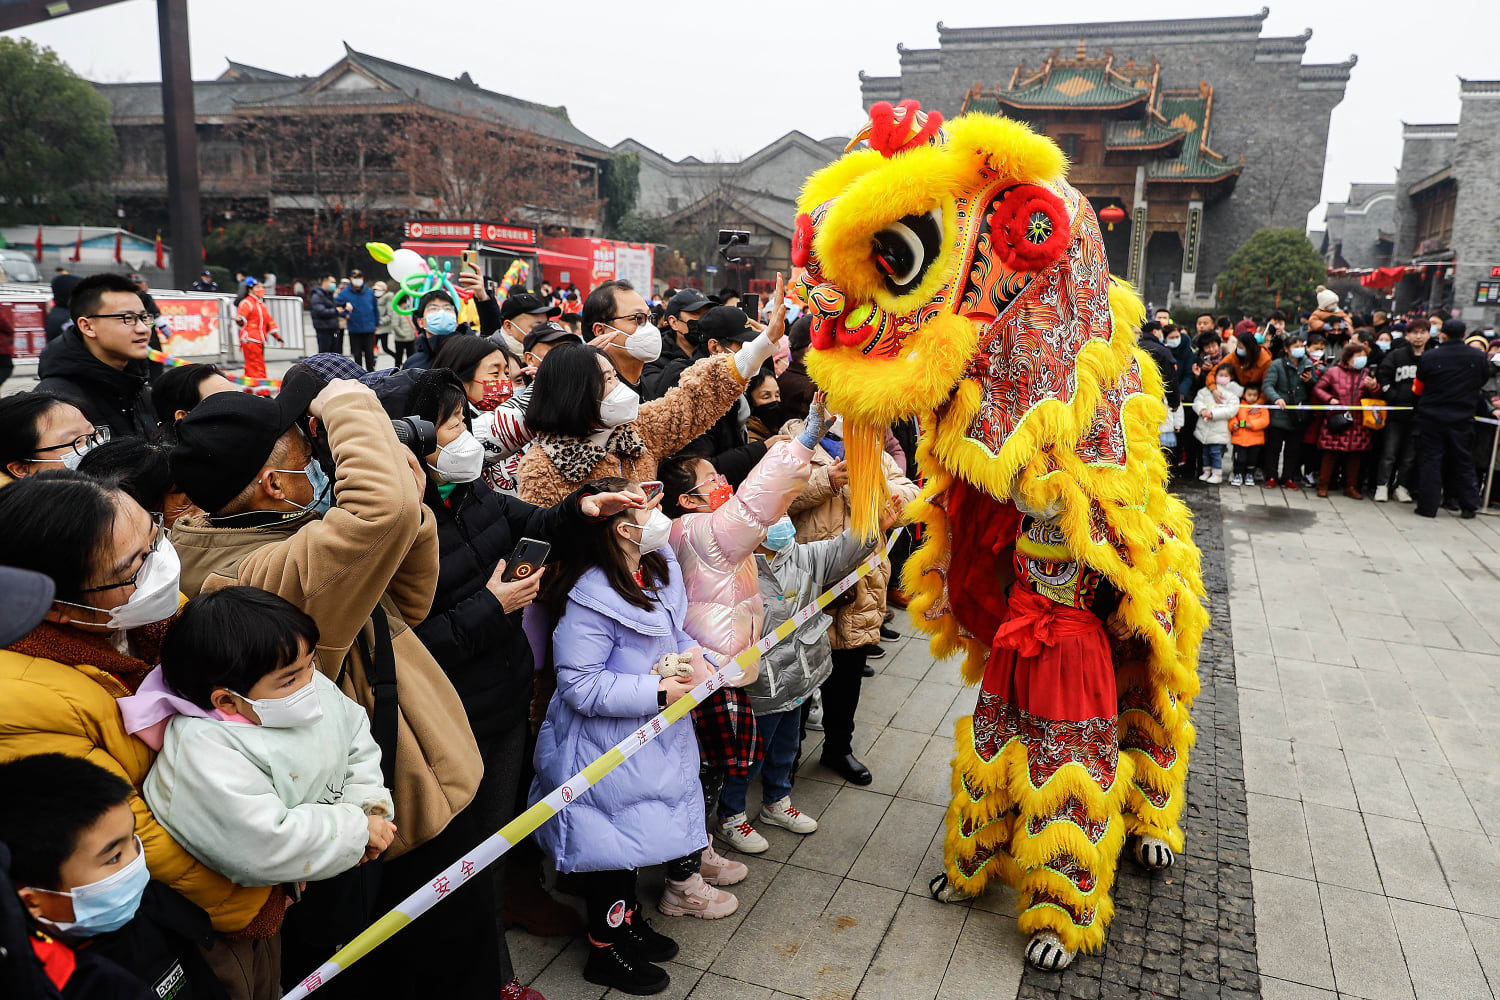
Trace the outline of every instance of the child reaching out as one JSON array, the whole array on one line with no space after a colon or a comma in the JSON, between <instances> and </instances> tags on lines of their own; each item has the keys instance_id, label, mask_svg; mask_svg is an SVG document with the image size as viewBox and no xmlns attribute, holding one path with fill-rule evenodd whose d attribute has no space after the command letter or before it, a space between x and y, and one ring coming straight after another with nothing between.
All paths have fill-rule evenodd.
<instances>
[{"instance_id":1,"label":"child reaching out","mask_svg":"<svg viewBox=\"0 0 1500 1000\"><path fill-rule=\"evenodd\" d=\"M1222 466L1224 446L1230 442L1230 422L1239 411L1241 389L1234 381L1234 369L1226 364L1215 369L1193 399L1193 407L1199 418L1193 434L1203 445L1203 461L1204 469L1201 480L1210 484L1220 484L1223 480Z\"/></svg>"},{"instance_id":2,"label":"child reaching out","mask_svg":"<svg viewBox=\"0 0 1500 1000\"><path fill-rule=\"evenodd\" d=\"M1259 385L1251 384L1244 387L1242 401L1231 427L1231 440L1234 446L1233 466L1235 471L1230 485L1239 486L1254 486L1254 469L1259 468L1260 454L1265 441L1265 430L1270 424L1270 410L1254 408L1261 402L1261 391Z\"/></svg>"},{"instance_id":3,"label":"child reaching out","mask_svg":"<svg viewBox=\"0 0 1500 1000\"><path fill-rule=\"evenodd\" d=\"M366 713L317 670L315 649L320 633L312 619L281 597L248 586L202 593L185 606L162 644L161 663L134 696L118 699L127 729L161 750L144 784L144 795L158 820L189 853L238 884L253 886L326 880L381 854L394 840L393 801L383 783L379 749L372 738Z\"/></svg>"}]
</instances>

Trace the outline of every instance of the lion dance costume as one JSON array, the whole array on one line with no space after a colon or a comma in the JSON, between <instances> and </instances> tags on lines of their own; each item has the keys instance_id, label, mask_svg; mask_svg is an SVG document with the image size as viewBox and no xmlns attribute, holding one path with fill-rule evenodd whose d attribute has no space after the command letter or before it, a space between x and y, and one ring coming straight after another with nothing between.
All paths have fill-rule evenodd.
<instances>
[{"instance_id":1,"label":"lion dance costume","mask_svg":"<svg viewBox=\"0 0 1500 1000\"><path fill-rule=\"evenodd\" d=\"M1165 488L1167 467L1156 436L1165 414L1159 371L1135 344L1144 309L1133 289L1110 275L1095 214L1087 200L1064 180L1066 161L1053 142L1010 119L972 113L950 122L907 102L875 105L847 155L809 178L802 193L793 247L799 289L816 316L806 366L844 421L855 528L872 535L885 494L879 458L886 426L916 415L924 490L908 513L923 523L924 542L903 571L911 612L939 657L964 652L963 678L980 687L974 715L959 720L945 843L945 876L933 881L941 898L975 895L997 876L1017 890L1032 963L1055 969L1104 941L1118 854L1131 834L1134 855L1149 867L1167 867L1182 848L1182 812L1198 648L1207 620L1189 513Z\"/></svg>"}]
</instances>

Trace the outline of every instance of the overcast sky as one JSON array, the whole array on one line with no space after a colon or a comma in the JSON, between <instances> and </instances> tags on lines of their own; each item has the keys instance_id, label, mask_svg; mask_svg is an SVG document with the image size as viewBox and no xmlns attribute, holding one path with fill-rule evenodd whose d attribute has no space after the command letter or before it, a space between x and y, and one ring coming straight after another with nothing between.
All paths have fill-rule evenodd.
<instances>
[{"instance_id":1,"label":"overcast sky","mask_svg":"<svg viewBox=\"0 0 1500 1000\"><path fill-rule=\"evenodd\" d=\"M968 0L762 0L734 6L677 0L643 3L597 0L507 4L494 0L395 2L389 0L190 0L191 40L195 79L213 78L231 59L288 74L318 74L341 57L343 41L359 50L451 77L465 70L485 88L550 105L566 105L573 123L607 145L631 136L671 157L738 158L795 128L818 138L850 134L863 122L857 72L894 76L900 70L895 46L936 47L936 22L965 26L1252 14L1261 0L1154 0L1140 5L1101 0L1016 5ZM1391 181L1400 156L1400 122L1456 121L1459 78L1500 79L1500 3L1495 0L1428 0L1422 3L1273 0L1265 35L1293 35L1312 27L1306 60L1332 63L1360 55L1344 100L1333 112L1323 198L1342 201L1351 182ZM102 83L160 79L154 1L130 1L14 32L53 48L80 74Z\"/></svg>"}]
</instances>

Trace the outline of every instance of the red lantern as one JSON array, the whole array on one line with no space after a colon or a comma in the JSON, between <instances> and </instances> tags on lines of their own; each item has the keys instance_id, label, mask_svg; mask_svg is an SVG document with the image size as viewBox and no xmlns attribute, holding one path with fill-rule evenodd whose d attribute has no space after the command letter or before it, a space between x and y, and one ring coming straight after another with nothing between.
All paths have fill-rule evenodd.
<instances>
[{"instance_id":1,"label":"red lantern","mask_svg":"<svg viewBox=\"0 0 1500 1000\"><path fill-rule=\"evenodd\" d=\"M1114 205L1110 205L1099 211L1097 216L1099 221L1106 223L1108 229L1112 230L1115 224L1126 220L1126 213L1120 206Z\"/></svg>"}]
</instances>

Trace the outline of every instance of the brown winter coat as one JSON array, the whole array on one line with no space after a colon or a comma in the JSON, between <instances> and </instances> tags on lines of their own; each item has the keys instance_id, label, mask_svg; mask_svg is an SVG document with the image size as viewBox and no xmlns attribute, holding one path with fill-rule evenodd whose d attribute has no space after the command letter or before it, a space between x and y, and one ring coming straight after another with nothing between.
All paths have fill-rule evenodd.
<instances>
[{"instance_id":1,"label":"brown winter coat","mask_svg":"<svg viewBox=\"0 0 1500 1000\"><path fill-rule=\"evenodd\" d=\"M553 506L586 482L603 477L620 477L636 482L655 479L659 461L672 455L706 431L736 403L747 382L740 378L732 355L721 355L698 361L683 371L676 386L657 399L641 403L636 421L617 428L604 449L584 440L540 434L520 461L518 472L518 495L524 501L539 506ZM574 459L573 468L568 473L558 467L556 459ZM589 452L597 453L597 461L588 461Z\"/></svg>"},{"instance_id":2,"label":"brown winter coat","mask_svg":"<svg viewBox=\"0 0 1500 1000\"><path fill-rule=\"evenodd\" d=\"M378 601L389 621L396 668L399 711L394 796L398 833L387 857L396 856L434 837L472 800L482 773L481 759L460 700L450 682L412 630L430 610L439 570L436 523L422 498L388 418L373 394L335 396L322 414L336 466L336 506L321 518L300 518L286 524L260 528L218 528L202 514L180 519L169 533L182 561L182 590L189 595L233 585L250 585L275 593L301 608L319 624L319 667L369 712L374 704L366 660L356 640L363 633L368 648L375 648L370 615Z\"/></svg>"},{"instance_id":3,"label":"brown winter coat","mask_svg":"<svg viewBox=\"0 0 1500 1000\"><path fill-rule=\"evenodd\" d=\"M807 488L790 506L789 513L796 527L798 542L817 541L837 537L851 525L848 485L834 490L829 480L829 468L837 462L820 444L814 451L812 462L813 469ZM848 649L879 643L886 605L886 595L891 573L890 562L883 562L855 585L852 603L830 610L834 620L828 636L834 649ZM881 458L889 491L905 504L915 499L919 488L888 453L882 451ZM804 421L794 419L783 426L782 432L794 438L801 433Z\"/></svg>"}]
</instances>

